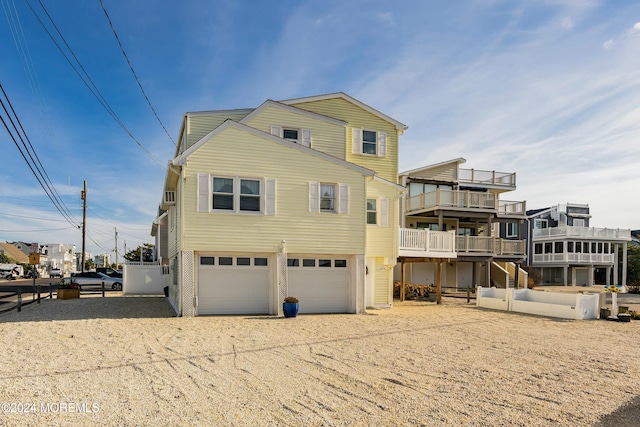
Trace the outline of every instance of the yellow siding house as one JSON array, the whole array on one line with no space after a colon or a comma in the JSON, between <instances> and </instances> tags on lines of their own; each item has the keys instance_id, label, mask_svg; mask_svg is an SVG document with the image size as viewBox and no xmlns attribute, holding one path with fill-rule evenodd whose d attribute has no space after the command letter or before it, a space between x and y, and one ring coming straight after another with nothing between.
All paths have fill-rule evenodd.
<instances>
[{"instance_id":1,"label":"yellow siding house","mask_svg":"<svg viewBox=\"0 0 640 427\"><path fill-rule=\"evenodd\" d=\"M175 158L168 165L160 214L152 229L165 241L160 242L172 278L168 297L178 314L184 316L216 314L280 314L284 296L294 296L300 300L300 313L363 313L366 307L392 306L392 270L398 255L398 202L404 188L396 183L398 138L406 126L342 93L278 102L269 100L254 109L185 113Z\"/></svg>"}]
</instances>

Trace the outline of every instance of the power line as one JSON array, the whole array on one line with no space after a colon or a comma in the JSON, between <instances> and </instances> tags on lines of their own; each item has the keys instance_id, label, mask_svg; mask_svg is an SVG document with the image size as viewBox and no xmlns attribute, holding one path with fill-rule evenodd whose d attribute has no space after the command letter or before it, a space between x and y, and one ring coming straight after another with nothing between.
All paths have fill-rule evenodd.
<instances>
[{"instance_id":1,"label":"power line","mask_svg":"<svg viewBox=\"0 0 640 427\"><path fill-rule=\"evenodd\" d=\"M118 116L99 90L71 48L44 6L40 0L38 1L44 12L67 48L77 63L80 69L84 72L85 78L76 67L53 36L30 3L29 0L25 0L27 4L38 21L54 44L87 88L98 101L99 103L112 118L139 147L153 160L164 169L167 169L152 153L143 146L131 132L124 123Z\"/></svg>"},{"instance_id":2,"label":"power line","mask_svg":"<svg viewBox=\"0 0 640 427\"><path fill-rule=\"evenodd\" d=\"M13 132L1 114L0 118L7 132L38 182L56 208L69 224L77 228L77 222L72 215L60 197L49 177L41 163L10 101L2 85L0 83L0 89L16 120L20 126L22 132L29 143L30 151L8 110L3 100L0 97L0 105L4 111L13 128ZM16 135L20 140L27 153L27 156L16 139ZM37 163L32 156L36 155ZM34 169L34 166L38 170L38 174Z\"/></svg>"},{"instance_id":3,"label":"power line","mask_svg":"<svg viewBox=\"0 0 640 427\"><path fill-rule=\"evenodd\" d=\"M28 143L28 148L13 121L4 104L2 106L13 126L29 156L29 157L43 179L45 183L64 212L63 216L67 216L73 222L77 222L62 200L40 160L38 155L30 140L5 91L2 85L0 83L0 89L10 108L24 136ZM33 152L33 155L30 153L29 146ZM37 162L33 160L33 157L34 155Z\"/></svg>"},{"instance_id":4,"label":"power line","mask_svg":"<svg viewBox=\"0 0 640 427\"><path fill-rule=\"evenodd\" d=\"M155 109L151 103L130 61L128 56L125 51L120 39L116 31L109 15L106 9L102 0L100 0L100 3L110 26L119 46L122 53L147 103L155 116L158 122L161 126L169 138L172 142L175 147L176 144L163 123L159 117Z\"/></svg>"}]
</instances>

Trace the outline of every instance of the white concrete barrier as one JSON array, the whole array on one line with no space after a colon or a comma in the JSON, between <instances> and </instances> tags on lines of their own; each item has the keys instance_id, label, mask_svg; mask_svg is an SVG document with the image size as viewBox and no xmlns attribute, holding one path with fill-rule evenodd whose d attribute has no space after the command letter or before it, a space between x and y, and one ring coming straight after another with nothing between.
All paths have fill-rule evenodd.
<instances>
[{"instance_id":1,"label":"white concrete barrier","mask_svg":"<svg viewBox=\"0 0 640 427\"><path fill-rule=\"evenodd\" d=\"M559 318L580 320L587 319L597 319L599 314L600 299L598 294L590 294L538 291L527 289L502 289L477 287L476 304L479 307L537 315Z\"/></svg>"},{"instance_id":2,"label":"white concrete barrier","mask_svg":"<svg viewBox=\"0 0 640 427\"><path fill-rule=\"evenodd\" d=\"M510 294L510 289L478 287L476 291L476 305L478 307L508 311L510 299L508 294Z\"/></svg>"}]
</instances>

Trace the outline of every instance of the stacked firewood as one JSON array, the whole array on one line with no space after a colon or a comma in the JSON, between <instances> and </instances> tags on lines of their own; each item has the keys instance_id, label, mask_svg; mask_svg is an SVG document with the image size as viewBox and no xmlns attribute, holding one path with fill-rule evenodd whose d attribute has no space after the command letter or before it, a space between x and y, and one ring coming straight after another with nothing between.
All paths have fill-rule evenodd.
<instances>
[{"instance_id":1,"label":"stacked firewood","mask_svg":"<svg viewBox=\"0 0 640 427\"><path fill-rule=\"evenodd\" d=\"M405 299L425 298L429 296L429 293L435 293L436 291L435 286L432 285L416 284L405 282ZM400 298L401 288L401 281L394 281L394 298Z\"/></svg>"}]
</instances>

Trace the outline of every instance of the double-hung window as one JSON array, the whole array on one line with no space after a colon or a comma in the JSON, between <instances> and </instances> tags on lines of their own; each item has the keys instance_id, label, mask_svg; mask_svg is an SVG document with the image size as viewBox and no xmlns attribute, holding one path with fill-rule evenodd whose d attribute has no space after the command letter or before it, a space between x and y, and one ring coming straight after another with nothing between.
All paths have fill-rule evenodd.
<instances>
[{"instance_id":1,"label":"double-hung window","mask_svg":"<svg viewBox=\"0 0 640 427\"><path fill-rule=\"evenodd\" d=\"M320 210L323 212L336 212L336 184L329 184L321 183L320 188L321 193L320 196Z\"/></svg>"},{"instance_id":2,"label":"double-hung window","mask_svg":"<svg viewBox=\"0 0 640 427\"><path fill-rule=\"evenodd\" d=\"M373 131L363 130L362 133L362 153L364 154L377 155L377 133Z\"/></svg>"},{"instance_id":3,"label":"double-hung window","mask_svg":"<svg viewBox=\"0 0 640 427\"><path fill-rule=\"evenodd\" d=\"M251 212L260 212L261 208L261 184L259 180L240 179L240 211Z\"/></svg>"},{"instance_id":4,"label":"double-hung window","mask_svg":"<svg viewBox=\"0 0 640 427\"><path fill-rule=\"evenodd\" d=\"M256 180L237 178L231 178L213 177L213 189L212 206L214 210L225 210L237 212L260 212L261 208L261 185L260 180Z\"/></svg>"},{"instance_id":5,"label":"double-hung window","mask_svg":"<svg viewBox=\"0 0 640 427\"><path fill-rule=\"evenodd\" d=\"M197 207L197 212L258 213L263 213L267 215L275 215L275 178L255 179L249 178L216 176L208 174L198 174Z\"/></svg>"},{"instance_id":6,"label":"double-hung window","mask_svg":"<svg viewBox=\"0 0 640 427\"><path fill-rule=\"evenodd\" d=\"M518 223L507 223L507 237L517 237L518 235Z\"/></svg>"},{"instance_id":7,"label":"double-hung window","mask_svg":"<svg viewBox=\"0 0 640 427\"><path fill-rule=\"evenodd\" d=\"M378 224L377 223L377 200L375 199L367 199L366 204L367 202L366 210L367 220L367 224L374 225Z\"/></svg>"},{"instance_id":8,"label":"double-hung window","mask_svg":"<svg viewBox=\"0 0 640 427\"><path fill-rule=\"evenodd\" d=\"M349 210L349 184L331 183L309 182L309 212L320 212L346 214Z\"/></svg>"},{"instance_id":9,"label":"double-hung window","mask_svg":"<svg viewBox=\"0 0 640 427\"><path fill-rule=\"evenodd\" d=\"M387 155L386 151L387 136L385 132L356 128L352 128L352 153L359 154L383 157Z\"/></svg>"},{"instance_id":10,"label":"double-hung window","mask_svg":"<svg viewBox=\"0 0 640 427\"><path fill-rule=\"evenodd\" d=\"M213 177L213 210L234 210L234 179L228 178L223 178Z\"/></svg>"}]
</instances>

